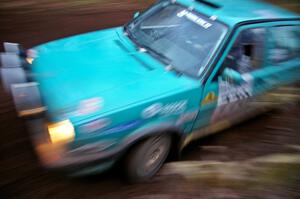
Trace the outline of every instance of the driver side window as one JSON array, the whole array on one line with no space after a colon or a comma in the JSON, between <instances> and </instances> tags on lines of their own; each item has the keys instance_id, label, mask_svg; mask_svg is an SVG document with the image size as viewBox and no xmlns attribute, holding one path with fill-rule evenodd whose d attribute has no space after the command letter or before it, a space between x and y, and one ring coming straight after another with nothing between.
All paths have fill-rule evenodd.
<instances>
[{"instance_id":1,"label":"driver side window","mask_svg":"<svg viewBox=\"0 0 300 199\"><path fill-rule=\"evenodd\" d=\"M242 74L250 72L263 67L264 61L265 44L266 28L255 28L253 29L247 29L242 31L238 36L231 49L224 62L222 66L222 71L226 68L230 68Z\"/></svg>"}]
</instances>

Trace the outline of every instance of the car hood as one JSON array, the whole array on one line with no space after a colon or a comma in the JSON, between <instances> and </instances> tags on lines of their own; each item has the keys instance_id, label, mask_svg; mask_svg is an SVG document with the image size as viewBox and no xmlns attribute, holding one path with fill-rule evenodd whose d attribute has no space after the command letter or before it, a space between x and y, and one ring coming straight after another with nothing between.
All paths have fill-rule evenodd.
<instances>
[{"instance_id":1,"label":"car hood","mask_svg":"<svg viewBox=\"0 0 300 199\"><path fill-rule=\"evenodd\" d=\"M175 73L164 70L164 65L156 60L148 54L137 51L133 43L124 35L121 27L114 28L66 38L54 41L35 47L36 57L32 65L33 78L38 82L43 102L47 108L49 116L54 120L60 120L66 117L76 120L83 119L88 116L104 113L132 104L171 92L177 91L188 87L194 82L190 79L184 76L179 77Z\"/></svg>"}]
</instances>

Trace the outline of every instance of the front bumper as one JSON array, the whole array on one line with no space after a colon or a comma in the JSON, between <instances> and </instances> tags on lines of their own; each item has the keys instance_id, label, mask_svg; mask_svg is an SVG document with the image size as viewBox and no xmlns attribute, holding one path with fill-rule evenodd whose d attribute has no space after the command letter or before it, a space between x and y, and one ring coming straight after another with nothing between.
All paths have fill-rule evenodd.
<instances>
[{"instance_id":1,"label":"front bumper","mask_svg":"<svg viewBox=\"0 0 300 199\"><path fill-rule=\"evenodd\" d=\"M47 130L46 123L44 118L37 118L35 119L31 119L27 121L27 125L29 129L34 147L40 161L43 167L53 170L60 171L77 175L84 175L97 172L101 172L111 167L119 158L122 152L121 147L114 147L118 144L112 140L101 141L95 143L82 145L77 147L71 146L71 143L67 144L52 144L48 136Z\"/></svg>"},{"instance_id":2,"label":"front bumper","mask_svg":"<svg viewBox=\"0 0 300 199\"><path fill-rule=\"evenodd\" d=\"M48 136L48 132L44 116L46 109L43 105L38 86L40 85L34 81L34 76L31 72L31 62L36 56L33 50L24 51L19 44L13 43L4 43L5 53L0 53L0 61L1 65L0 70L0 79L6 91L12 95L18 115L25 118L32 138L33 145L43 166L50 169L61 170L82 170L85 166L90 168L95 165L102 165L102 168L107 167L113 163L118 156L116 151L105 150L114 144L108 141L95 143L77 147L72 146L72 143L64 144L52 144Z\"/></svg>"},{"instance_id":3,"label":"front bumper","mask_svg":"<svg viewBox=\"0 0 300 199\"><path fill-rule=\"evenodd\" d=\"M30 73L31 62L27 61L29 59L33 60L36 55L30 55L33 51L24 51L19 44L11 43L4 43L5 53L0 53L0 61L1 65L0 70L0 79L6 91L12 95L18 115L25 118L29 129L34 147L43 166L49 169L72 171L77 170L82 171L85 167L90 171L97 166L99 171L99 165L102 165L102 169L110 167L115 161L119 155L120 150L115 149L110 151L110 149L115 143L111 140L103 141L91 144L80 145L76 147L72 146L72 143L64 144L54 144L49 140L46 120L44 116L46 109L43 105L37 82L34 82L34 76Z\"/></svg>"}]
</instances>

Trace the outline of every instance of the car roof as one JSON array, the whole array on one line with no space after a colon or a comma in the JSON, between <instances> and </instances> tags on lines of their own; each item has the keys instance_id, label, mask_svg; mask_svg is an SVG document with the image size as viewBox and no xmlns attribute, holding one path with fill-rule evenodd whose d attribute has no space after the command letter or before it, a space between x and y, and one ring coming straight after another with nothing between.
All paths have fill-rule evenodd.
<instances>
[{"instance_id":1,"label":"car roof","mask_svg":"<svg viewBox=\"0 0 300 199\"><path fill-rule=\"evenodd\" d=\"M282 19L299 19L300 15L276 6L265 2L261 0L177 0L177 2L181 3L187 6L192 7L196 10L208 16L216 16L218 20L223 22L230 26L233 26L239 23L244 22L256 20Z\"/></svg>"}]
</instances>

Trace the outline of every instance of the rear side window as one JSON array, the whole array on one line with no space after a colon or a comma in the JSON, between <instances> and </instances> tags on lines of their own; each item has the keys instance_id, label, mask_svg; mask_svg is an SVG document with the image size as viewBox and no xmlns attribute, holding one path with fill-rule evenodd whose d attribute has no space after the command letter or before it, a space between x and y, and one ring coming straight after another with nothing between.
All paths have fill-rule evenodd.
<instances>
[{"instance_id":1,"label":"rear side window","mask_svg":"<svg viewBox=\"0 0 300 199\"><path fill-rule=\"evenodd\" d=\"M268 59L269 63L273 64L277 64L298 58L300 57L300 26L276 26L278 27L274 27L270 28L271 41L270 44L270 50L268 54Z\"/></svg>"}]
</instances>

